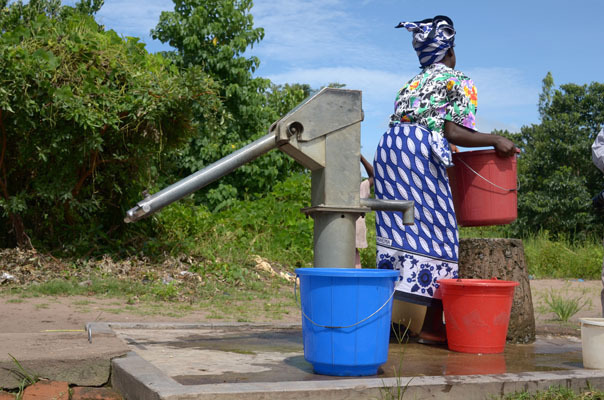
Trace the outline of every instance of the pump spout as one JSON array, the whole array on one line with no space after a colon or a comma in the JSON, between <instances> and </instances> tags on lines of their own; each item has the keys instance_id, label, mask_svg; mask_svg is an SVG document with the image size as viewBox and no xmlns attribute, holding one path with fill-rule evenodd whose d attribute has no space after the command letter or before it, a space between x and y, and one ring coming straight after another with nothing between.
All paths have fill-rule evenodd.
<instances>
[{"instance_id":1,"label":"pump spout","mask_svg":"<svg viewBox=\"0 0 604 400\"><path fill-rule=\"evenodd\" d=\"M152 214L215 181L231 172L237 168L251 161L277 147L276 139L274 133L270 133L199 171L138 202L136 206L127 211L124 221L127 223L135 222Z\"/></svg>"}]
</instances>

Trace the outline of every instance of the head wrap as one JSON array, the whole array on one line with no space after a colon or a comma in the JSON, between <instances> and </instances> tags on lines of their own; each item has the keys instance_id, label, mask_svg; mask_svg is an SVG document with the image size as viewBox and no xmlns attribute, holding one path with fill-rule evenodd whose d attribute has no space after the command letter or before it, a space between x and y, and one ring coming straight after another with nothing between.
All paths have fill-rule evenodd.
<instances>
[{"instance_id":1,"label":"head wrap","mask_svg":"<svg viewBox=\"0 0 604 400\"><path fill-rule=\"evenodd\" d=\"M421 66L425 67L434 63L442 60L445 56L448 49L454 47L455 30L451 19L445 16L436 16L436 17L416 22L402 22L397 25L396 28L404 27L409 31L413 33L413 46L418 56Z\"/></svg>"}]
</instances>

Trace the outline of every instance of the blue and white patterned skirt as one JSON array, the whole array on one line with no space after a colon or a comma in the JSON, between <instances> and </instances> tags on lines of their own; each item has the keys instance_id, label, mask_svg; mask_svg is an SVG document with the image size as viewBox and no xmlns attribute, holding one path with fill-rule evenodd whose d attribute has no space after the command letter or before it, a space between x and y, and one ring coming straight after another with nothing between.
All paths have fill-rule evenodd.
<instances>
[{"instance_id":1,"label":"blue and white patterned skirt","mask_svg":"<svg viewBox=\"0 0 604 400\"><path fill-rule=\"evenodd\" d=\"M415 224L404 226L401 212L380 211L376 213L377 259L378 269L399 269L401 277L396 286L396 298L422 305L431 305L441 299L437 279L457 278L458 266L458 230L446 168L441 163L431 150L429 139L431 132L422 125L400 123L390 128L382 137L374 157L375 185L375 195L378 199L401 200L413 200L415 204Z\"/></svg>"}]
</instances>

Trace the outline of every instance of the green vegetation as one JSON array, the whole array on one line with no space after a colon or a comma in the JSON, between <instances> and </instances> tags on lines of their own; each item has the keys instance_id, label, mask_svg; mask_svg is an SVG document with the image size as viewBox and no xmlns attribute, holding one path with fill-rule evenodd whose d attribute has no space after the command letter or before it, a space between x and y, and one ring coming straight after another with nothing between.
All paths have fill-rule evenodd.
<instances>
[{"instance_id":1,"label":"green vegetation","mask_svg":"<svg viewBox=\"0 0 604 400\"><path fill-rule=\"evenodd\" d=\"M309 85L274 85L267 79L252 76L261 62L257 57L244 57L245 52L264 38L264 30L254 26L251 13L252 0L174 0L174 10L162 12L158 24L152 32L154 38L171 45L175 50L164 54L181 68L199 67L220 84L219 91L224 111L219 125L211 127L200 125L196 136L179 152L174 156L173 164L178 165L177 176L184 177L231 153L249 142L266 134L271 124L277 120L310 94ZM197 199L211 210L232 206L234 199L248 199L269 192L275 184L302 168L292 159L278 151L274 151L242 167L196 194Z\"/></svg>"},{"instance_id":2,"label":"green vegetation","mask_svg":"<svg viewBox=\"0 0 604 400\"><path fill-rule=\"evenodd\" d=\"M198 68L179 69L161 56L149 54L136 38L121 39L114 31L104 31L94 18L81 10L94 11L86 7L62 7L58 1L36 0L25 4L0 0L0 81L0 227L0 245L43 248L71 252L95 252L97 245L110 246L112 250L119 246L127 228L122 222L124 209L140 199L141 190L154 186L162 161L172 149L186 142L194 132L193 105L196 109L196 121L213 127L221 106L212 80Z\"/></svg>"},{"instance_id":3,"label":"green vegetation","mask_svg":"<svg viewBox=\"0 0 604 400\"><path fill-rule=\"evenodd\" d=\"M389 387L383 384L380 390L380 400L402 400L404 397L410 383L413 378L407 380L404 386L403 383L403 378L401 377L401 373L403 365L404 353L405 347L403 343L407 344L409 340L408 331L408 326L402 332L401 325L393 323L391 325L391 330L398 344L399 353L397 356L398 360L398 364L393 367L393 373L396 381L396 385L392 387Z\"/></svg>"},{"instance_id":4,"label":"green vegetation","mask_svg":"<svg viewBox=\"0 0 604 400\"><path fill-rule=\"evenodd\" d=\"M535 278L567 278L598 279L601 273L603 256L603 249L601 239L586 238L582 241L571 242L569 239L561 237L554 239L546 232L540 232L523 240L525 255L529 271Z\"/></svg>"},{"instance_id":5,"label":"green vegetation","mask_svg":"<svg viewBox=\"0 0 604 400\"><path fill-rule=\"evenodd\" d=\"M569 388L559 387L551 387L545 391L537 391L536 393L520 392L498 398L501 400L604 400L604 392L590 388L588 388L578 393Z\"/></svg>"},{"instance_id":6,"label":"green vegetation","mask_svg":"<svg viewBox=\"0 0 604 400\"><path fill-rule=\"evenodd\" d=\"M572 240L567 236L560 235L554 236L543 230L528 235L522 238L526 263L531 276L538 279L551 278L570 278L594 280L600 277L604 252L601 239L594 236L585 236L583 240ZM460 237L489 238L510 237L510 226L492 226L490 227L461 227L460 232Z\"/></svg>"},{"instance_id":7,"label":"green vegetation","mask_svg":"<svg viewBox=\"0 0 604 400\"><path fill-rule=\"evenodd\" d=\"M266 133L270 125L312 92L307 84L276 85L253 74L261 61L244 53L263 38L262 28L253 26L252 0L175 0L174 10L163 13L152 35L173 47L174 51L151 55L136 38L120 38L114 31L106 31L93 18L103 1L85 0L70 8L55 0L33 0L28 2L0 0L0 52L3 62L0 68L0 221L0 247L29 247L78 260L64 270L62 276L31 289L31 293L94 293L172 301L185 295L204 300L221 292L262 293L267 281L258 277L257 264L267 260L279 273L291 273L297 267L310 267L312 260L312 222L298 211L310 203L310 175L278 150L271 152L195 194L134 225L122 224L123 213L140 199L143 189L154 191L201 168ZM589 145L603 120L604 84L554 86L553 79L548 73L538 105L542 121L511 135L524 150L519 159L519 219L511 226L461 229L461 237L523 237L529 273L535 277L598 279L601 264L603 224L590 207L590 198L602 187L603 175L591 165ZM93 260L104 253L116 258L148 257L160 265L166 258L187 254L193 259L188 268L204 282L195 294L176 283L164 282L157 276L123 285L118 279L102 273L90 277L92 284L82 286L78 274L87 259ZM372 212L366 216L369 247L360 251L364 267L375 266L375 218Z\"/></svg>"},{"instance_id":8,"label":"green vegetation","mask_svg":"<svg viewBox=\"0 0 604 400\"><path fill-rule=\"evenodd\" d=\"M522 127L520 133L511 136L522 150L518 163L519 190L518 207L518 220L510 227L513 235L527 236L546 229L554 237L559 236L573 240L583 240L591 235L601 237L604 230L604 219L597 215L591 204L591 198L603 189L604 176L593 164L591 158L591 146L604 121L604 84L595 81L588 85L564 84L556 89L552 75L549 72L543 81L543 87L538 106L541 118L541 124Z\"/></svg>"},{"instance_id":9,"label":"green vegetation","mask_svg":"<svg viewBox=\"0 0 604 400\"><path fill-rule=\"evenodd\" d=\"M12 360L15 365L15 368L9 369L9 372L13 374L19 381L18 391L16 394L16 399L22 399L25 387L34 384L40 380L40 377L36 374L31 372L24 368L21 364L15 357L8 353Z\"/></svg>"},{"instance_id":10,"label":"green vegetation","mask_svg":"<svg viewBox=\"0 0 604 400\"><path fill-rule=\"evenodd\" d=\"M164 13L155 32L156 36L179 49L173 53L149 54L137 38L121 38L113 31L105 31L91 15L101 7L103 1L82 1L74 7L64 6L57 0L34 0L29 2L0 0L0 54L3 60L0 73L3 84L0 90L0 224L0 247L32 247L63 255L133 254L145 237L154 237L156 226L146 220L131 227L122 222L124 211L140 200L144 189L153 192L207 165L267 132L270 125L310 93L309 85L275 85L265 79L251 77L259 60L240 55L262 37L262 30L253 28L250 1L178 1L174 13ZM191 198L214 211L232 206L234 199L253 199L269 192L275 184L301 169L296 162L275 150Z\"/></svg>"},{"instance_id":11,"label":"green vegetation","mask_svg":"<svg viewBox=\"0 0 604 400\"><path fill-rule=\"evenodd\" d=\"M582 296L578 297L571 297L557 293L552 290L545 295L544 300L549 312L553 313L559 321L566 322L574 315L590 303L588 301L583 299Z\"/></svg>"},{"instance_id":12,"label":"green vegetation","mask_svg":"<svg viewBox=\"0 0 604 400\"><path fill-rule=\"evenodd\" d=\"M302 214L300 209L310 204L310 179L308 174L299 173L280 183L275 184L274 190L256 201L236 200L230 208L213 214L202 207L198 207L190 202L175 203L156 216L158 226L163 227L157 238L149 241L146 245L149 252L162 253L169 250L175 254L184 253L200 257L205 261L197 267L202 276L209 274L217 275L226 282L234 283L249 278L249 273L242 267L253 263L255 256L259 255L270 260L272 264L292 272L295 267L308 267L312 261L312 243L313 221Z\"/></svg>"}]
</instances>

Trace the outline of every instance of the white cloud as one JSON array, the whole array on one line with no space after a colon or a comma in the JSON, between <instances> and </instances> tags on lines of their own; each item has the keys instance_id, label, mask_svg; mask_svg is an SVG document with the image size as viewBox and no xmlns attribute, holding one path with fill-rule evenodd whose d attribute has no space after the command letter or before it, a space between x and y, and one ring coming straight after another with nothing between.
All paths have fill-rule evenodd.
<instances>
[{"instance_id":1,"label":"white cloud","mask_svg":"<svg viewBox=\"0 0 604 400\"><path fill-rule=\"evenodd\" d=\"M350 66L361 65L374 68L389 58L389 51L384 44L374 41L366 34L372 30L362 15L354 15L347 0L256 0L252 9L255 26L265 28L265 38L252 52L262 60L268 59L291 66L295 65L304 67L311 66L346 65Z\"/></svg>"},{"instance_id":2,"label":"white cloud","mask_svg":"<svg viewBox=\"0 0 604 400\"><path fill-rule=\"evenodd\" d=\"M316 88L335 82L344 83L348 89L363 90L363 104L367 126L376 127L384 126L393 108L393 103L397 90L418 71L417 60L411 46L401 46L393 56L391 44L370 37L372 21L351 10L350 3L345 0L255 0L251 12L254 18L254 26L265 28L265 39L248 52L261 58L261 66L258 74L269 78L276 83L307 83ZM493 128L517 130L520 121L534 119L539 88L528 83L521 69L493 67L477 67L464 71L474 80L478 88L479 111L478 116L480 130L489 130ZM162 48L161 44L150 39L149 31L157 25L161 12L173 10L172 0L146 0L143 5L140 0L107 0L96 17L99 22L125 36L137 36L147 43L149 50L156 51ZM366 5L374 0L363 0Z\"/></svg>"},{"instance_id":3,"label":"white cloud","mask_svg":"<svg viewBox=\"0 0 604 400\"><path fill-rule=\"evenodd\" d=\"M363 101L379 101L385 97L390 100L394 98L396 92L408 78L412 76L412 72L408 71L397 73L390 71L366 68L359 66L355 67L343 66L335 66L311 69L296 69L267 76L272 81L276 83L308 83L315 89L333 82L345 84L348 89L357 89L363 91Z\"/></svg>"},{"instance_id":4,"label":"white cloud","mask_svg":"<svg viewBox=\"0 0 604 400\"><path fill-rule=\"evenodd\" d=\"M489 67L481 67L464 71L476 84L478 91L479 108L482 103L487 104L495 104L500 107L517 106L523 105L536 107L540 88L531 83L528 83L522 70L511 68Z\"/></svg>"},{"instance_id":5,"label":"white cloud","mask_svg":"<svg viewBox=\"0 0 604 400\"><path fill-rule=\"evenodd\" d=\"M161 11L170 11L174 9L174 3L170 0L146 0L142 2L139 0L105 0L104 4L100 10L95 16L95 18L99 24L104 25L107 30L114 30L121 36L130 36L140 38L142 42L146 43L148 51L153 52L163 50L168 50L169 46L151 38L150 31L157 25ZM61 4L73 6L78 0L63 0Z\"/></svg>"},{"instance_id":6,"label":"white cloud","mask_svg":"<svg viewBox=\"0 0 604 400\"><path fill-rule=\"evenodd\" d=\"M102 8L96 15L98 22L105 25L110 28L125 36L134 36L138 37L143 36L149 37L149 31L157 25L161 12L173 10L175 4L170 0L146 0L144 3L139 0L106 0Z\"/></svg>"}]
</instances>

